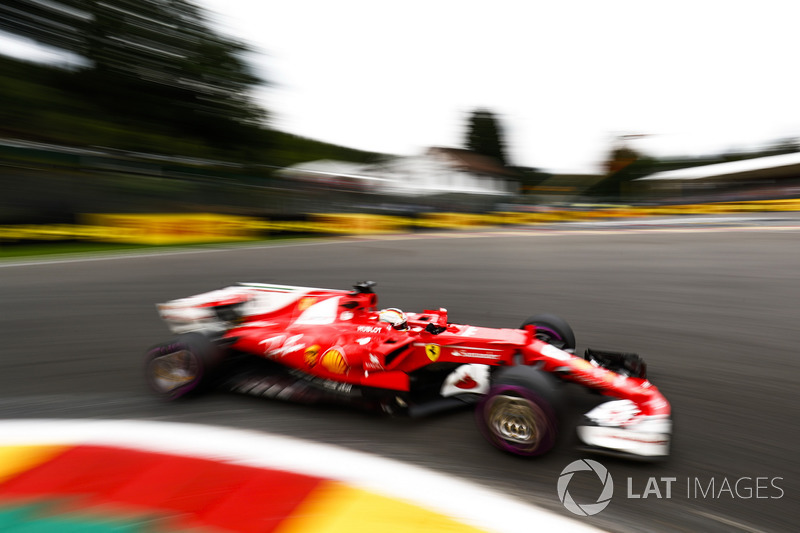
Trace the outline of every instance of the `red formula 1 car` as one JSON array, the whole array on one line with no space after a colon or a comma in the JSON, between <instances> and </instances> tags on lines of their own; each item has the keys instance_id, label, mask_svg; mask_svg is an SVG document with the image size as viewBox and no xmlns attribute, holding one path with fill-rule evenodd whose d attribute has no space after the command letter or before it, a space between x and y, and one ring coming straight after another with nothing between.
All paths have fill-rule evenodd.
<instances>
[{"instance_id":1,"label":"red formula 1 car","mask_svg":"<svg viewBox=\"0 0 800 533\"><path fill-rule=\"evenodd\" d=\"M146 374L151 387L165 399L176 399L211 385L242 393L299 402L337 402L376 408L390 413L417 416L468 404L475 405L476 422L487 440L500 449L519 455L539 455L553 447L558 426L557 413L560 381L574 382L613 398L589 411L578 428L578 436L590 449L645 458L668 456L671 432L670 404L646 378L645 363L635 354L587 350L584 357L574 356L575 336L566 321L551 315L532 316L518 329L496 329L449 323L445 308L407 314L397 309L378 309L372 282L363 282L350 291L247 283L158 305L159 313L178 337L147 351Z\"/></svg>"}]
</instances>

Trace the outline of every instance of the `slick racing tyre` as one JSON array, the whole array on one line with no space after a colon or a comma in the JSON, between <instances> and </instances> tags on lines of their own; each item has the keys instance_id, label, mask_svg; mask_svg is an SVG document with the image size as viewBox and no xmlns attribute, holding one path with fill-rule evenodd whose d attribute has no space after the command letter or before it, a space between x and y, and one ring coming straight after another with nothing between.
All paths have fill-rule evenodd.
<instances>
[{"instance_id":1,"label":"slick racing tyre","mask_svg":"<svg viewBox=\"0 0 800 533\"><path fill-rule=\"evenodd\" d=\"M218 365L220 357L219 349L206 337L198 333L189 333L177 337L174 341L158 345L150 349L146 354L145 367L145 375L149 386L157 395L167 400L175 400L193 392L198 392L208 383L211 370Z\"/></svg>"},{"instance_id":2,"label":"slick racing tyre","mask_svg":"<svg viewBox=\"0 0 800 533\"><path fill-rule=\"evenodd\" d=\"M550 450L555 444L558 428L557 411L560 399L557 383L552 376L530 367L522 366L501 368L496 372L492 386L488 393L479 403L475 412L476 422L483 436L493 445L501 450L520 456L535 456L543 454Z\"/></svg>"},{"instance_id":3,"label":"slick racing tyre","mask_svg":"<svg viewBox=\"0 0 800 533\"><path fill-rule=\"evenodd\" d=\"M574 353L576 346L575 334L569 324L563 319L557 316L549 314L540 314L529 317L519 328L523 329L530 324L536 326L536 338L553 345L562 350L572 353Z\"/></svg>"}]
</instances>

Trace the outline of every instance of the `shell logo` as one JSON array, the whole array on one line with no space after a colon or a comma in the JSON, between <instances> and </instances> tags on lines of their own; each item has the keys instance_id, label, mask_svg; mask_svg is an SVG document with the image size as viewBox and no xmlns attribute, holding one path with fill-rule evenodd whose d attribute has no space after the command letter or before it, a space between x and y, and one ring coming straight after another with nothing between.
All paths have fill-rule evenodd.
<instances>
[{"instance_id":1,"label":"shell logo","mask_svg":"<svg viewBox=\"0 0 800 533\"><path fill-rule=\"evenodd\" d=\"M304 297L299 301L298 306L297 305L299 311L304 311L309 308L312 304L316 303L316 298L314 297Z\"/></svg>"},{"instance_id":2,"label":"shell logo","mask_svg":"<svg viewBox=\"0 0 800 533\"><path fill-rule=\"evenodd\" d=\"M329 349L322 355L321 362L322 367L328 371L335 374L343 374L347 372L348 366L341 351L338 349Z\"/></svg>"},{"instance_id":3,"label":"shell logo","mask_svg":"<svg viewBox=\"0 0 800 533\"><path fill-rule=\"evenodd\" d=\"M320 349L320 345L312 345L305 350L304 355L304 360L306 364L309 368L313 368L317 363L317 358L319 354Z\"/></svg>"}]
</instances>

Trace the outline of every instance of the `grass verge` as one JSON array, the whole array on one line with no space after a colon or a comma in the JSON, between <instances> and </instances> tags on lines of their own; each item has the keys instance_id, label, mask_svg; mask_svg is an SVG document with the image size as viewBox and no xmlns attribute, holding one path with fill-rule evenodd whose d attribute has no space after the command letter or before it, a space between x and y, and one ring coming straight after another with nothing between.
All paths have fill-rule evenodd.
<instances>
[{"instance_id":1,"label":"grass verge","mask_svg":"<svg viewBox=\"0 0 800 533\"><path fill-rule=\"evenodd\" d=\"M318 236L310 236L287 235L249 241L196 243L180 245L147 245L73 241L65 242L61 241L44 243L40 242L18 243L0 242L0 260L34 257L43 257L67 255L101 253L150 251L201 248L216 246L259 245L297 240L307 240Z\"/></svg>"}]
</instances>

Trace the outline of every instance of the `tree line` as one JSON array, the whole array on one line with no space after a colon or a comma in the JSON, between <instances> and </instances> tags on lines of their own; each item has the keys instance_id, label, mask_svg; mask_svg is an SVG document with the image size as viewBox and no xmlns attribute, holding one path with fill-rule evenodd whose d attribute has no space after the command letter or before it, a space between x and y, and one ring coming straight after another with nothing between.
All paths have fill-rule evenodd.
<instances>
[{"instance_id":1,"label":"tree line","mask_svg":"<svg viewBox=\"0 0 800 533\"><path fill-rule=\"evenodd\" d=\"M253 98L254 91L269 82L248 63L248 54L255 53L246 43L215 31L205 11L186 0L4 0L0 5L0 30L56 49L79 59L69 67L37 64L0 55L0 136L82 146L100 146L136 152L189 156L284 167L310 159L338 159L370 163L384 154L350 149L274 131L268 126L268 113ZM621 184L652 172L747 157L798 150L797 142L789 140L758 154L726 154L701 160L657 160L623 146L610 151L607 178L591 192L602 196L618 190ZM497 117L490 110L477 109L468 117L463 146L518 171L523 184L535 184L548 176L534 169L514 166L506 151L505 134Z\"/></svg>"},{"instance_id":2,"label":"tree line","mask_svg":"<svg viewBox=\"0 0 800 533\"><path fill-rule=\"evenodd\" d=\"M317 151L330 157L332 152L348 160L369 160L378 154L335 146L274 131L268 127L268 114L254 99L253 92L268 82L248 63L248 55L254 51L245 43L215 31L205 11L186 0L6 0L0 4L0 30L32 40L79 59L69 67L33 63L0 55L0 136L84 146L101 146L128 151L169 154L280 165L291 164Z\"/></svg>"}]
</instances>

